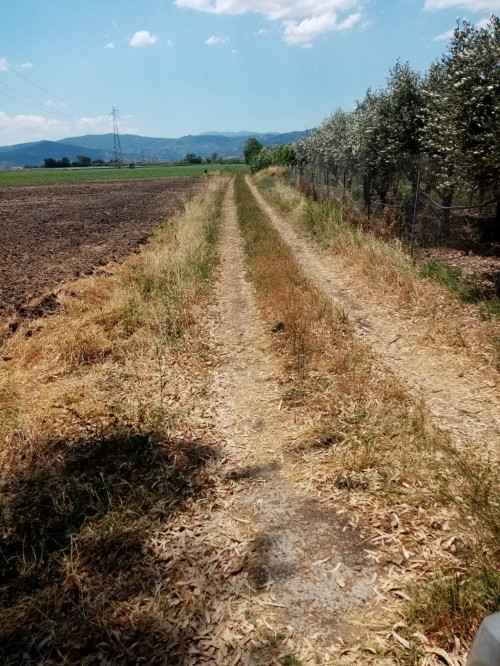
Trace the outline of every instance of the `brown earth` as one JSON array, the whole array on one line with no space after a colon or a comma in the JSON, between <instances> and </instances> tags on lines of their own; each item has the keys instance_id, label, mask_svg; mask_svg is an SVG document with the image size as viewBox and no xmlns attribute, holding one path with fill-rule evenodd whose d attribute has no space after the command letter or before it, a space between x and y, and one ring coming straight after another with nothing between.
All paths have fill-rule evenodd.
<instances>
[{"instance_id":1,"label":"brown earth","mask_svg":"<svg viewBox=\"0 0 500 666\"><path fill-rule=\"evenodd\" d=\"M193 194L199 185L199 180L188 178L176 178L67 185L12 187L0 187L0 315L11 320L11 328L15 328L18 318L36 318L57 309L57 300L53 292L60 283L83 274L91 274L97 267L119 259L147 240L155 226L163 222L178 209L185 198Z\"/></svg>"}]
</instances>

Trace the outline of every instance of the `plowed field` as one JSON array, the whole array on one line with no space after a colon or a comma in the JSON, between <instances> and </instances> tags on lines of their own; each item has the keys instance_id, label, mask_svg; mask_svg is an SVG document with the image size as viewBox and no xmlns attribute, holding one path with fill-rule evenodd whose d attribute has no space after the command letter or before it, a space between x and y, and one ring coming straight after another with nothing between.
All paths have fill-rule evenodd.
<instances>
[{"instance_id":1,"label":"plowed field","mask_svg":"<svg viewBox=\"0 0 500 666\"><path fill-rule=\"evenodd\" d=\"M62 282L82 274L91 274L96 267L121 258L146 240L154 228L179 208L181 201L199 187L200 179L179 178L113 182L98 182L66 186L12 187L0 187L0 315L13 320L23 317L39 316L54 308L55 300L50 294Z\"/></svg>"}]
</instances>

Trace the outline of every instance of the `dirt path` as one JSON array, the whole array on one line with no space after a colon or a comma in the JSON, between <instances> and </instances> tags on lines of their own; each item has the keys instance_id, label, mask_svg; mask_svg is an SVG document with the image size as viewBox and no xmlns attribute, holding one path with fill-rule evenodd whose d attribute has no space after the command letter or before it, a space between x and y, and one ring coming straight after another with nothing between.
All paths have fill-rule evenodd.
<instances>
[{"instance_id":1,"label":"dirt path","mask_svg":"<svg viewBox=\"0 0 500 666\"><path fill-rule=\"evenodd\" d=\"M287 478L288 463L282 452L282 444L294 439L299 432L291 414L279 409L281 398L276 366L246 278L232 184L224 202L221 253L221 277L218 290L218 303L213 324L213 338L220 350L221 362L216 390L217 413L226 457L224 483L231 485L225 489L224 512L214 523L214 529L220 530L223 523L237 524L243 535L239 540L248 544L240 572L232 578L231 588L246 591L246 607L240 607L240 626L253 622L259 637L242 650L241 663L253 664L284 663L279 659L288 654L295 654L305 663L315 663L316 654L328 657L340 648L330 645L340 636L348 637L353 631L348 625L347 613L361 604L371 593L369 582L373 576L373 570L360 543L364 535L350 526L346 517L324 509L312 498L301 496ZM240 663L234 656L220 663Z\"/></svg>"},{"instance_id":2,"label":"dirt path","mask_svg":"<svg viewBox=\"0 0 500 666\"><path fill-rule=\"evenodd\" d=\"M348 274L341 272L330 257L322 257L305 238L298 235L264 199L251 180L247 178L248 185L260 205L291 249L308 276L335 302L342 305L356 325L359 332L381 358L385 359L393 372L400 377L415 395L423 397L430 408L435 424L452 435L454 442L460 445L471 443L497 452L500 441L500 392L498 379L487 368L474 366L467 357L451 350L419 346L409 335L407 322L399 320L395 312L369 306Z\"/></svg>"}]
</instances>

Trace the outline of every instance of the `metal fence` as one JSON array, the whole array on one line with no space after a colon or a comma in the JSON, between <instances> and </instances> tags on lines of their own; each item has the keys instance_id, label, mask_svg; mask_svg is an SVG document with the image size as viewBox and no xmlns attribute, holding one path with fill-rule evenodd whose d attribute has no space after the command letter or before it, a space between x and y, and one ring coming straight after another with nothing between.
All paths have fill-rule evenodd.
<instances>
[{"instance_id":1,"label":"metal fence","mask_svg":"<svg viewBox=\"0 0 500 666\"><path fill-rule=\"evenodd\" d=\"M497 201L490 195L458 187L444 191L438 187L438 178L431 164L412 159L396 177L375 176L371 178L339 172L324 165L293 166L290 170L290 178L304 193L317 200L334 200L343 205L353 222L383 237L398 237L407 245L412 255L416 249L446 248L474 254L500 257L500 231L497 221Z\"/></svg>"}]
</instances>

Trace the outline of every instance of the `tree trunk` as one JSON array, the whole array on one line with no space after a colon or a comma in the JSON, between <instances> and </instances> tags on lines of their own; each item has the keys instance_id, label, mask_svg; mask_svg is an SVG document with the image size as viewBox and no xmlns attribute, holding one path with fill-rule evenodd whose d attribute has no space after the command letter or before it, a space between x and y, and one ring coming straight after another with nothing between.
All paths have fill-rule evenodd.
<instances>
[{"instance_id":1,"label":"tree trunk","mask_svg":"<svg viewBox=\"0 0 500 666\"><path fill-rule=\"evenodd\" d=\"M371 216L371 180L369 176L363 176L363 194L366 207L367 211L367 216L369 220Z\"/></svg>"},{"instance_id":2,"label":"tree trunk","mask_svg":"<svg viewBox=\"0 0 500 666\"><path fill-rule=\"evenodd\" d=\"M444 208L441 211L441 222L440 235L442 240L449 240L451 233L450 223L451 217L451 206L452 206L455 188L451 187L450 189L446 191L442 198L441 204Z\"/></svg>"}]
</instances>

